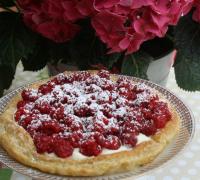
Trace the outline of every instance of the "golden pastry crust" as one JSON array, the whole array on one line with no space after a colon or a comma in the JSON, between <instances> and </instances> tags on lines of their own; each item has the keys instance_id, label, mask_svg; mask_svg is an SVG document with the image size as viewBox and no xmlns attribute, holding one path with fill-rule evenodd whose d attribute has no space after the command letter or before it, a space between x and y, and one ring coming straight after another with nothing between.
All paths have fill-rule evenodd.
<instances>
[{"instance_id":1,"label":"golden pastry crust","mask_svg":"<svg viewBox=\"0 0 200 180\"><path fill-rule=\"evenodd\" d=\"M43 154L38 154L36 150L35 146L31 137L23 128L16 123L13 117L14 113L16 109L17 102L22 98L19 92L10 102L6 108L5 112L0 116L0 143L3 148L7 151L9 155L25 165L33 167L45 172L61 175L76 176L95 176L113 173L126 171L131 170L137 167L148 163L155 159L158 154L161 153L166 146L176 135L179 131L180 123L180 119L177 113L169 103L172 114L172 119L167 123L165 127L153 136L152 135L151 140L136 145L136 147L129 151L125 151L114 153L115 154L100 155L96 157L90 157L86 159L79 160L75 160L71 158L60 158L55 156L51 156ZM42 84L50 79L38 82L30 86L32 88L38 88ZM112 79L115 80L116 76L112 75ZM90 71L90 73L97 73L94 71ZM72 72L64 72L68 74Z\"/></svg>"}]
</instances>

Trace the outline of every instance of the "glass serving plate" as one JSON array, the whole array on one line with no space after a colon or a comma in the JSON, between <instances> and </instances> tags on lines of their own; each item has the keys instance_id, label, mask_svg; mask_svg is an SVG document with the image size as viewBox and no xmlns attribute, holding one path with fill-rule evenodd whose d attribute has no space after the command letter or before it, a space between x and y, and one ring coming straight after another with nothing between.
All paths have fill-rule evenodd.
<instances>
[{"instance_id":1,"label":"glass serving plate","mask_svg":"<svg viewBox=\"0 0 200 180\"><path fill-rule=\"evenodd\" d=\"M145 175L153 171L157 168L174 162L172 161L181 155L191 141L193 137L195 129L195 121L193 116L189 108L175 95L170 91L158 85L148 81L137 78L131 77L127 77L135 82L144 83L149 86L155 89L163 95L173 106L181 117L181 126L180 131L178 135L156 159L152 162L144 166L138 168L133 171L122 173L110 175L94 177L74 177L62 176L45 173L33 168L24 165L16 161L11 157L0 147L0 161L13 170L25 175L38 179L59 180L63 179L70 180L104 180L121 179L131 177L131 179ZM9 102L13 96L20 92L24 88L28 86L27 85L17 89L6 95L0 99L0 114L4 111L6 106Z\"/></svg>"}]
</instances>

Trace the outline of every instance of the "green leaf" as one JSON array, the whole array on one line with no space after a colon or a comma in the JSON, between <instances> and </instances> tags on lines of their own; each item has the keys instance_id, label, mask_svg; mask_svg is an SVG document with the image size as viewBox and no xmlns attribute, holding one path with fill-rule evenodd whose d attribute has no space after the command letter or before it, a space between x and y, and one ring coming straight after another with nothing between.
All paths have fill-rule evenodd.
<instances>
[{"instance_id":1,"label":"green leaf","mask_svg":"<svg viewBox=\"0 0 200 180\"><path fill-rule=\"evenodd\" d=\"M138 53L128 55L124 57L124 60L123 60L121 72L126 75L137 77L145 79L149 79L147 77L147 71L149 64L149 63L154 59L145 53L143 52L136 52Z\"/></svg>"},{"instance_id":2,"label":"green leaf","mask_svg":"<svg viewBox=\"0 0 200 180\"><path fill-rule=\"evenodd\" d=\"M49 57L49 61L53 64L59 63L60 62L67 63L70 59L69 53L68 50L69 46L68 42L66 43L60 43L60 44L52 42L47 40L46 43L46 45ZM44 39L43 41L45 41Z\"/></svg>"},{"instance_id":3,"label":"green leaf","mask_svg":"<svg viewBox=\"0 0 200 180\"><path fill-rule=\"evenodd\" d=\"M16 68L16 66L21 58L27 58L34 48L36 40L36 38L35 34L25 27L23 23L20 15L16 13L12 13L4 12L0 14L0 32L1 36L0 41L0 68L5 71L2 71L5 73L0 76L1 87L0 85L0 92L3 92L3 89L7 89L10 85L14 76ZM4 70L4 68L6 68L9 70Z\"/></svg>"},{"instance_id":4,"label":"green leaf","mask_svg":"<svg viewBox=\"0 0 200 180\"><path fill-rule=\"evenodd\" d=\"M12 174L12 170L10 169L0 169L0 179L3 180L10 180Z\"/></svg>"},{"instance_id":5,"label":"green leaf","mask_svg":"<svg viewBox=\"0 0 200 180\"><path fill-rule=\"evenodd\" d=\"M10 83L11 84L15 74L15 71L13 71L12 67L8 65L0 65L0 98L3 95L4 91L4 89L8 89L10 87Z\"/></svg>"},{"instance_id":6,"label":"green leaf","mask_svg":"<svg viewBox=\"0 0 200 180\"><path fill-rule=\"evenodd\" d=\"M15 6L15 1L13 0L0 0L0 7L8 7Z\"/></svg>"},{"instance_id":7,"label":"green leaf","mask_svg":"<svg viewBox=\"0 0 200 180\"><path fill-rule=\"evenodd\" d=\"M82 26L82 30L80 32L73 40L69 42L69 50L70 58L72 61L76 61L76 62L80 69L88 69L89 65L95 63L99 56L100 57L101 56L103 51L104 51L103 47L99 42L99 41L95 35L95 33L91 27L90 22L88 19L81 21L80 24ZM97 50L98 48L98 52Z\"/></svg>"},{"instance_id":8,"label":"green leaf","mask_svg":"<svg viewBox=\"0 0 200 180\"><path fill-rule=\"evenodd\" d=\"M104 55L109 57L104 59L106 60L106 65L108 68L109 69L111 69L115 63L116 63L123 57L123 53L114 53L109 55L107 54Z\"/></svg>"},{"instance_id":9,"label":"green leaf","mask_svg":"<svg viewBox=\"0 0 200 180\"><path fill-rule=\"evenodd\" d=\"M109 69L111 69L114 63L116 63L121 57L122 53L119 53L107 54L107 48L105 44L96 36L95 32L91 26L90 21L86 20L81 21L80 25L82 26L82 30L81 31L74 39L69 42L68 47L69 59L72 61L76 61L76 62L80 69L87 69L92 67L93 69L93 65L101 64Z\"/></svg>"},{"instance_id":10,"label":"green leaf","mask_svg":"<svg viewBox=\"0 0 200 180\"><path fill-rule=\"evenodd\" d=\"M176 48L178 52L175 64L175 73L177 84L183 89L191 91L200 90L200 24L197 23L193 21L191 15L189 15L181 19L178 25L175 30L175 36Z\"/></svg>"},{"instance_id":11,"label":"green leaf","mask_svg":"<svg viewBox=\"0 0 200 180\"><path fill-rule=\"evenodd\" d=\"M27 58L22 58L22 63L25 71L36 71L40 70L45 67L49 59L48 50L48 49L42 37L41 39L39 39L35 47L32 52L33 53L28 54Z\"/></svg>"}]
</instances>

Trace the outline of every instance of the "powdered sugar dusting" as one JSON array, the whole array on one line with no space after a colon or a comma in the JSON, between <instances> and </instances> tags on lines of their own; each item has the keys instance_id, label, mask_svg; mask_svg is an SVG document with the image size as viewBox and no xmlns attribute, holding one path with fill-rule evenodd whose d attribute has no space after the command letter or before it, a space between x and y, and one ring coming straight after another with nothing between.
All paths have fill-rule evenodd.
<instances>
[{"instance_id":1,"label":"powdered sugar dusting","mask_svg":"<svg viewBox=\"0 0 200 180\"><path fill-rule=\"evenodd\" d=\"M137 141L137 130L139 133L141 126L141 122L147 119L149 124L148 114L152 111L145 108L145 103L149 103L153 99L159 101L158 97L152 89L144 84L136 84L125 78L120 78L116 81L113 81L108 78L100 77L100 75L85 76L75 73L74 75L66 76L63 74L58 75L55 80L47 82L45 87L40 87L39 90L30 89L30 96L33 97L30 102L28 100L24 107L23 113L20 108L15 114L20 115L19 122L27 131L30 131L33 138L39 133L46 133L54 137L58 135L58 137L72 140L71 136L75 133L81 133L73 137L79 145L84 143L88 139L96 138L97 135L102 134L112 145L116 139L120 139L120 144L125 145L131 143L132 146L137 143L130 140L123 140L127 138L129 139L133 136L135 136ZM47 129L43 132L42 126L45 122L50 122L45 124ZM113 136L117 137L112 140ZM145 121L143 126L146 126Z\"/></svg>"},{"instance_id":2,"label":"powdered sugar dusting","mask_svg":"<svg viewBox=\"0 0 200 180\"><path fill-rule=\"evenodd\" d=\"M152 89L143 83L138 83L140 84L136 84L137 89L143 92L137 94L137 97L134 102L135 104L139 105L143 102L147 102L152 99L152 98L156 96L155 90Z\"/></svg>"}]
</instances>

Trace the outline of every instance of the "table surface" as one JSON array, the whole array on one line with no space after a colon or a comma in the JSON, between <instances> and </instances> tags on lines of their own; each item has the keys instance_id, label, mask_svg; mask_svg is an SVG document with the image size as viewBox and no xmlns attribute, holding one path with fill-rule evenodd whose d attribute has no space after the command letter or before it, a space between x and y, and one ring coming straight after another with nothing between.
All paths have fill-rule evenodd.
<instances>
[{"instance_id":1,"label":"table surface","mask_svg":"<svg viewBox=\"0 0 200 180\"><path fill-rule=\"evenodd\" d=\"M200 176L200 152L199 154L200 148L200 123L199 119L200 115L200 92L187 92L180 89L175 82L174 73L173 68L169 75L168 83L167 84L167 88L173 92L188 105L191 109L193 113L196 120L196 130L192 141L189 147L187 147L185 151L177 158L169 163L167 163L162 169L162 166L151 173L136 179L139 180L198 180ZM37 80L42 79L48 77L47 69L43 69L42 71L36 72L22 72L22 66L23 65L19 64L17 70L16 76L10 89L6 93L28 82ZM13 172L11 176L11 180L31 180L31 178L22 175L15 172ZM132 179L131 177L126 180ZM1 172L0 174L0 180L1 178Z\"/></svg>"}]
</instances>

